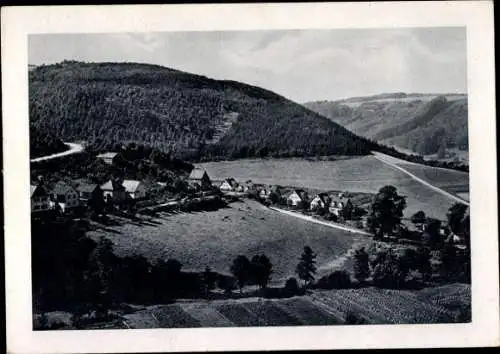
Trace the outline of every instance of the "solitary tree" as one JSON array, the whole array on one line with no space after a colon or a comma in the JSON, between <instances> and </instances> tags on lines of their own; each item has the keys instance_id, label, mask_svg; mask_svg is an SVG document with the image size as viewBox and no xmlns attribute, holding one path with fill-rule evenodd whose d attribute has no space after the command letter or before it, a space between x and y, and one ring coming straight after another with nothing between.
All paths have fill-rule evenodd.
<instances>
[{"instance_id":1,"label":"solitary tree","mask_svg":"<svg viewBox=\"0 0 500 354\"><path fill-rule=\"evenodd\" d=\"M316 272L315 260L317 255L313 253L312 249L308 246L305 246L302 254L300 258L299 257L299 262L296 268L296 272L301 280L305 281L303 286L307 288L310 283L315 279L314 275Z\"/></svg>"},{"instance_id":2,"label":"solitary tree","mask_svg":"<svg viewBox=\"0 0 500 354\"><path fill-rule=\"evenodd\" d=\"M271 276L272 270L272 265L268 257L262 254L263 255L255 255L251 260L251 278L254 283L260 286L261 289L266 287L269 282Z\"/></svg>"},{"instance_id":3,"label":"solitary tree","mask_svg":"<svg viewBox=\"0 0 500 354\"><path fill-rule=\"evenodd\" d=\"M368 278L370 274L369 261L369 257L364 247L356 250L354 256L355 261L354 266L354 275L357 280L362 283Z\"/></svg>"},{"instance_id":4,"label":"solitary tree","mask_svg":"<svg viewBox=\"0 0 500 354\"><path fill-rule=\"evenodd\" d=\"M241 294L243 288L247 284L250 276L250 272L251 264L247 257L243 255L239 255L234 259L230 269L231 273L234 275L237 280L240 291Z\"/></svg>"},{"instance_id":5,"label":"solitary tree","mask_svg":"<svg viewBox=\"0 0 500 354\"><path fill-rule=\"evenodd\" d=\"M205 295L209 295L207 293L215 288L216 278L216 274L207 266L204 271L202 275L203 286L205 291Z\"/></svg>"},{"instance_id":6,"label":"solitary tree","mask_svg":"<svg viewBox=\"0 0 500 354\"><path fill-rule=\"evenodd\" d=\"M380 239L386 234L392 234L393 232L400 223L403 215L403 211L406 206L406 198L397 194L397 189L393 186L386 186L381 188L375 197L372 204L372 211L368 221L371 231L375 233L376 238Z\"/></svg>"}]
</instances>

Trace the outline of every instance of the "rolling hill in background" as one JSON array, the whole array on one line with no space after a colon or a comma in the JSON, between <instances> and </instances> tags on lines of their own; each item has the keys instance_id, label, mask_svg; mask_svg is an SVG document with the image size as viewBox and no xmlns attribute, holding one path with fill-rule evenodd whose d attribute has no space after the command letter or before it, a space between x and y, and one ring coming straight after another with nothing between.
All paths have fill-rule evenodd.
<instances>
[{"instance_id":1,"label":"rolling hill in background","mask_svg":"<svg viewBox=\"0 0 500 354\"><path fill-rule=\"evenodd\" d=\"M216 80L155 65L128 63L87 63L72 61L65 61L54 65L43 65L30 68L29 81L30 126L40 133L58 137L66 141L86 140L87 144L98 150L113 149L118 144L133 142L158 148L179 158L197 160L204 159L256 157L272 156L279 157L329 155L366 155L376 145L364 138L357 136L338 124L298 104L267 90L238 82Z\"/></svg>"},{"instance_id":2,"label":"rolling hill in background","mask_svg":"<svg viewBox=\"0 0 500 354\"><path fill-rule=\"evenodd\" d=\"M385 145L394 146L404 152L415 153L429 156L443 160L449 159L468 160L468 117L467 96L463 94L417 94L395 93L364 97L358 97L335 101L322 101L306 102L304 106L330 119L357 134L374 140Z\"/></svg>"}]
</instances>

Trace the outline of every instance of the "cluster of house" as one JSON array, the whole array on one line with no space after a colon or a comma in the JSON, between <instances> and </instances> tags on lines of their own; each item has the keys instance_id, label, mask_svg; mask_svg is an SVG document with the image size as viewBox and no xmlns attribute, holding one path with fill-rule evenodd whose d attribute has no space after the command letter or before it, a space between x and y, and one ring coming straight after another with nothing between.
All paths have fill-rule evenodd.
<instances>
[{"instance_id":1,"label":"cluster of house","mask_svg":"<svg viewBox=\"0 0 500 354\"><path fill-rule=\"evenodd\" d=\"M214 186L224 193L254 193L260 200L272 200L273 198L277 201L292 207L299 207L306 206L311 210L324 210L339 217L346 206L352 205L351 199L346 197L341 193L319 193L310 198L309 194L304 189L286 189L276 185L270 186L259 184L255 184L248 180L243 183L239 183L233 178L227 178ZM196 169L191 173L200 178L205 178L206 186L210 185L210 179L204 170Z\"/></svg>"},{"instance_id":2,"label":"cluster of house","mask_svg":"<svg viewBox=\"0 0 500 354\"><path fill-rule=\"evenodd\" d=\"M57 182L52 188L48 189L43 185L30 185L31 199L31 210L33 213L56 209L66 212L79 207L88 205L94 201L101 200L108 202L112 201L116 204L120 204L128 199L140 199L145 197L146 193L146 187L144 183L140 181L133 180L111 181L111 180L101 185L80 181L74 181L70 183L62 181Z\"/></svg>"}]
</instances>

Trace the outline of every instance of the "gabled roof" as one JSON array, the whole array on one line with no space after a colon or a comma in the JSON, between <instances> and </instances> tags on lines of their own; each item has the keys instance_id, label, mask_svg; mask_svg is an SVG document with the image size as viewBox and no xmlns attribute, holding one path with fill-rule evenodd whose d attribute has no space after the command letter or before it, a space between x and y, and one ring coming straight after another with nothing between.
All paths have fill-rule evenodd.
<instances>
[{"instance_id":1,"label":"gabled roof","mask_svg":"<svg viewBox=\"0 0 500 354\"><path fill-rule=\"evenodd\" d=\"M303 194L307 193L304 191L306 190L300 189L294 189L289 192L291 193L288 193L287 198L288 198L293 194L297 194L301 199L303 198Z\"/></svg>"},{"instance_id":2,"label":"gabled roof","mask_svg":"<svg viewBox=\"0 0 500 354\"><path fill-rule=\"evenodd\" d=\"M206 175L207 175L205 170L197 168L196 168L192 170L189 176L189 179L193 179L200 180Z\"/></svg>"},{"instance_id":3,"label":"gabled roof","mask_svg":"<svg viewBox=\"0 0 500 354\"><path fill-rule=\"evenodd\" d=\"M99 187L97 184L85 183L80 183L76 188L77 191L80 192L90 193L94 192L95 189Z\"/></svg>"},{"instance_id":4,"label":"gabled roof","mask_svg":"<svg viewBox=\"0 0 500 354\"><path fill-rule=\"evenodd\" d=\"M124 180L122 184L126 191L126 192L131 193L132 193L136 192L138 188L141 183L141 181L133 180Z\"/></svg>"},{"instance_id":5,"label":"gabled roof","mask_svg":"<svg viewBox=\"0 0 500 354\"><path fill-rule=\"evenodd\" d=\"M98 158L108 158L112 159L119 153L113 152L107 152L97 155Z\"/></svg>"},{"instance_id":6,"label":"gabled roof","mask_svg":"<svg viewBox=\"0 0 500 354\"><path fill-rule=\"evenodd\" d=\"M101 185L101 189L104 190L110 191L119 190L117 189L123 190L124 188L124 186L117 182L111 181L111 180L105 183L106 184Z\"/></svg>"},{"instance_id":7,"label":"gabled roof","mask_svg":"<svg viewBox=\"0 0 500 354\"><path fill-rule=\"evenodd\" d=\"M315 197L315 198L318 197L323 203L327 203L329 198L328 194L326 193L318 193Z\"/></svg>"},{"instance_id":8,"label":"gabled roof","mask_svg":"<svg viewBox=\"0 0 500 354\"><path fill-rule=\"evenodd\" d=\"M66 194L71 192L75 192L75 189L67 183L63 181L58 181L55 185L52 191L53 191L54 194L61 195L66 195Z\"/></svg>"},{"instance_id":9,"label":"gabled roof","mask_svg":"<svg viewBox=\"0 0 500 354\"><path fill-rule=\"evenodd\" d=\"M37 187L38 186L32 185L30 185L30 197L32 197Z\"/></svg>"},{"instance_id":10,"label":"gabled roof","mask_svg":"<svg viewBox=\"0 0 500 354\"><path fill-rule=\"evenodd\" d=\"M226 182L233 188L237 188L238 186L238 185L237 181L233 178L228 178L224 180L223 183Z\"/></svg>"}]
</instances>

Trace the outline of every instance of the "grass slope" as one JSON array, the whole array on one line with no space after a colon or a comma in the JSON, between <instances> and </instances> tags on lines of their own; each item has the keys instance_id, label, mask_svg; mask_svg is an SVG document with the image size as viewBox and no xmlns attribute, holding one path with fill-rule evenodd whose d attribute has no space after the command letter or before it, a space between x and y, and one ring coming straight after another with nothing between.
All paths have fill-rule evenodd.
<instances>
[{"instance_id":1,"label":"grass slope","mask_svg":"<svg viewBox=\"0 0 500 354\"><path fill-rule=\"evenodd\" d=\"M372 143L355 135L332 121L270 91L238 82L217 80L155 65L128 63L89 63L66 61L58 64L38 66L29 72L30 123L42 132L55 135L69 141L84 140L102 149L111 149L115 143L132 142L150 145L175 154L182 158L200 158L265 156L269 154L283 156L310 156L318 154L367 154L372 147Z\"/></svg>"},{"instance_id":2,"label":"grass slope","mask_svg":"<svg viewBox=\"0 0 500 354\"><path fill-rule=\"evenodd\" d=\"M308 245L319 254L317 260L323 275L328 273L331 269L321 268L322 264L328 264L349 250L352 245L369 238L297 219L272 211L253 201L230 203L230 207L216 211L194 213L162 214L161 219L142 225L128 223L118 226L89 232L88 236L96 239L103 234L114 243L114 250L119 255L141 254L154 261L158 258L166 259L171 258L177 259L188 269L199 271L208 266L222 273L229 273L229 267L236 256L242 254L250 258L254 255L264 253L269 257L273 266L272 280L279 281L295 275L295 268L304 246Z\"/></svg>"},{"instance_id":3,"label":"grass slope","mask_svg":"<svg viewBox=\"0 0 500 354\"><path fill-rule=\"evenodd\" d=\"M397 187L399 193L407 197L407 206L404 216L409 217L417 211L424 210L427 215L444 220L447 211L454 201L412 179L410 176L387 165L372 156L365 156L335 161L311 161L296 159L245 160L222 162L212 162L200 164L214 179L222 179L228 177L233 177L240 181L250 179L256 183L274 184L313 188L323 190L340 190L358 192L376 193L382 186L391 185ZM460 190L468 188L468 174L415 164L405 164L404 169L413 166L412 171L417 170L431 177L421 177L432 183L438 182L436 186L443 187L447 190L458 186Z\"/></svg>"}]
</instances>

